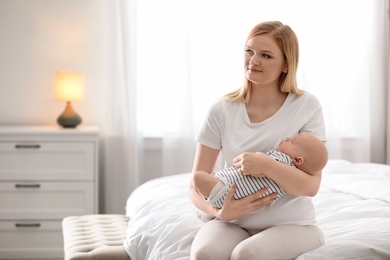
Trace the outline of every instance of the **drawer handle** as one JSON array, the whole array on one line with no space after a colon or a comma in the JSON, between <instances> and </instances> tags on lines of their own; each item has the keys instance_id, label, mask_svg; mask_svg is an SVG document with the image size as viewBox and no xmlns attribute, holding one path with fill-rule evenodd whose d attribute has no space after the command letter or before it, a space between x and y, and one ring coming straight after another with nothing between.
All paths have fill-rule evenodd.
<instances>
[{"instance_id":1,"label":"drawer handle","mask_svg":"<svg viewBox=\"0 0 390 260\"><path fill-rule=\"evenodd\" d=\"M42 186L39 184L15 184L15 188L39 188Z\"/></svg>"},{"instance_id":2,"label":"drawer handle","mask_svg":"<svg viewBox=\"0 0 390 260\"><path fill-rule=\"evenodd\" d=\"M16 222L15 227L20 228L38 228L42 225L39 223L17 223Z\"/></svg>"},{"instance_id":3,"label":"drawer handle","mask_svg":"<svg viewBox=\"0 0 390 260\"><path fill-rule=\"evenodd\" d=\"M38 144L16 144L15 147L17 149L38 149L42 146Z\"/></svg>"}]
</instances>

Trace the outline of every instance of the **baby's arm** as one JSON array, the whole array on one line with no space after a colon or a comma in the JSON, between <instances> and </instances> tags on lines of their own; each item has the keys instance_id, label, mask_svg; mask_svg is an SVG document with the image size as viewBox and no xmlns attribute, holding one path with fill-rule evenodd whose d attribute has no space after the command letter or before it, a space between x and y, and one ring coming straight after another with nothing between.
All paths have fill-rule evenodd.
<instances>
[{"instance_id":1,"label":"baby's arm","mask_svg":"<svg viewBox=\"0 0 390 260\"><path fill-rule=\"evenodd\" d=\"M196 191L197 190L203 197L204 198L208 198L210 195L210 193L214 186L219 182L218 178L214 177L213 175L203 171L196 171L194 175L194 180L193 184Z\"/></svg>"}]
</instances>

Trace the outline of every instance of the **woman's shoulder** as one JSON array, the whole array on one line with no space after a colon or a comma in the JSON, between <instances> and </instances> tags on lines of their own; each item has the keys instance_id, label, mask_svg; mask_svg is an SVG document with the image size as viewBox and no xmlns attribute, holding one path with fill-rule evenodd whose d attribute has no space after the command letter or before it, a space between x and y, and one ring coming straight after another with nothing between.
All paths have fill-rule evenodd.
<instances>
[{"instance_id":1,"label":"woman's shoulder","mask_svg":"<svg viewBox=\"0 0 390 260\"><path fill-rule=\"evenodd\" d=\"M235 102L229 101L223 98L222 98L218 100L211 105L210 110L213 112L222 112L229 111L237 109L241 106L242 103L240 102Z\"/></svg>"},{"instance_id":2,"label":"woman's shoulder","mask_svg":"<svg viewBox=\"0 0 390 260\"><path fill-rule=\"evenodd\" d=\"M289 94L289 98L290 102L289 103L297 105L301 105L303 104L313 106L320 106L320 103L317 97L311 93L309 92L305 92L301 95L297 95L293 93L291 93Z\"/></svg>"}]
</instances>

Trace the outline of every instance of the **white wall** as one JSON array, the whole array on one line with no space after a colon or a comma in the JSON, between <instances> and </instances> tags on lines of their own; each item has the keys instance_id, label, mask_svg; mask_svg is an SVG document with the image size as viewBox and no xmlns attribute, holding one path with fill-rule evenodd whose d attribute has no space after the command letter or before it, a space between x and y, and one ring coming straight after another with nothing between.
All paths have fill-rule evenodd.
<instances>
[{"instance_id":1,"label":"white wall","mask_svg":"<svg viewBox=\"0 0 390 260\"><path fill-rule=\"evenodd\" d=\"M106 23L107 17L107 7L110 0L0 0L0 125L56 125L57 116L65 109L65 103L56 101L54 97L54 74L57 70L80 71L85 73L85 86L84 101L73 103L74 108L82 118L82 124L89 124L98 125L99 119L99 90L103 84L107 84L107 73L101 69L107 61L106 57L111 52L107 48L107 42L109 31ZM101 166L100 173L100 211L104 212L105 195L104 174Z\"/></svg>"},{"instance_id":2,"label":"white wall","mask_svg":"<svg viewBox=\"0 0 390 260\"><path fill-rule=\"evenodd\" d=\"M0 0L0 125L44 124L49 125L56 124L56 119L66 105L54 99L54 73L58 70L80 71L85 73L85 100L73 104L74 108L81 115L84 124L96 124L98 120L98 93L100 77L99 65L102 61L101 48L104 41L105 32L100 30L101 17L104 13L103 4L106 1L95 0Z\"/></svg>"}]
</instances>

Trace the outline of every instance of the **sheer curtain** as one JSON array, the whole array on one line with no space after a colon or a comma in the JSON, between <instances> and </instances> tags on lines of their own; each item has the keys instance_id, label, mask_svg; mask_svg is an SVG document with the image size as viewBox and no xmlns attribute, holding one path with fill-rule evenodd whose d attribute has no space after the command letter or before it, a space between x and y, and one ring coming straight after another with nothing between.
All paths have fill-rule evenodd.
<instances>
[{"instance_id":1,"label":"sheer curtain","mask_svg":"<svg viewBox=\"0 0 390 260\"><path fill-rule=\"evenodd\" d=\"M154 0L139 0L137 8L139 15L137 19L139 32L137 36L139 56L137 65L140 80L136 83L138 88L159 93L153 102L156 106L163 107L160 119L165 121L148 120L155 115L155 111L144 106L140 107L139 114L144 120L140 127L145 134L163 136L166 131L173 131L175 137L181 136L178 123L183 122L181 117L167 110L175 109L176 103L171 101L172 95L164 95L162 91L174 93L187 87L192 95L180 95L184 106L180 108L193 118L195 132L210 105L221 95L239 86L242 81L242 49L246 35L253 25L263 20L279 20L291 26L297 34L300 41L301 52L298 79L300 87L316 95L323 105L329 141L328 146L331 157L363 162L385 162L386 141L386 93L387 93L385 64L386 42L387 9L388 1L384 0L375 1L349 0L312 1L306 0L289 1L285 0L270 1L248 0L238 2L232 1L189 1L171 0L162 2ZM139 94L139 99L146 105L150 99L150 95ZM150 67L154 68L156 58L158 73L150 71ZM156 123L161 126L156 133ZM178 80L184 83L176 84Z\"/></svg>"},{"instance_id":2,"label":"sheer curtain","mask_svg":"<svg viewBox=\"0 0 390 260\"><path fill-rule=\"evenodd\" d=\"M267 20L279 20L291 26L298 36L300 43L300 64L297 78L300 87L316 95L322 104L327 128L330 158L350 160L356 162L372 162L385 163L389 158L389 149L388 81L389 41L388 28L389 24L388 1L334 0L321 1L299 0L295 1L283 0L268 1L254 0L233 1L183 0L118 0L106 2L105 12L107 16L103 25L109 36L106 52L101 55L109 61L102 65L102 72L106 77L106 82L101 83L102 109L101 127L102 131L102 157L104 173L102 190L106 193L104 204L105 212L123 212L126 198L138 185L152 178L191 171L195 148L194 137L210 105L225 93L240 86L243 79L242 50L247 33L256 23Z\"/></svg>"},{"instance_id":3,"label":"sheer curtain","mask_svg":"<svg viewBox=\"0 0 390 260\"><path fill-rule=\"evenodd\" d=\"M384 73L387 77L385 83L385 88L387 91L387 96L385 92L385 96L386 100L387 108L386 106L387 115L386 119L387 125L385 137L386 141L387 139L386 146L386 163L390 165L390 108L390 1L385 1L383 11L384 9L383 17L383 21L385 25L383 34L385 38L385 52L383 64L384 64Z\"/></svg>"},{"instance_id":4,"label":"sheer curtain","mask_svg":"<svg viewBox=\"0 0 390 260\"><path fill-rule=\"evenodd\" d=\"M190 20L188 18L190 0L182 0L154 1L137 1L137 18L132 20L137 22L137 65L138 73L137 83L139 106L138 104L139 128L145 140L152 137L162 138L161 147L157 147L162 153L161 164L146 156L145 160L146 164L154 164L158 167L154 170L157 174L149 176L169 175L181 172L187 172L191 170L195 144L193 140L194 133L192 125L193 107L191 97L190 43L189 39L190 33L188 28ZM145 150L148 151L148 145Z\"/></svg>"},{"instance_id":5,"label":"sheer curtain","mask_svg":"<svg viewBox=\"0 0 390 260\"><path fill-rule=\"evenodd\" d=\"M368 80L370 87L369 95L370 101L369 119L370 127L369 131L370 141L369 148L370 154L369 161L377 163L390 163L387 158L389 158L389 148L385 141L390 139L389 124L389 83L388 79L389 67L389 35L389 0L384 0L382 1L375 1L376 5L374 8L375 17L377 17L376 23L372 29L373 35L372 45L369 46L373 52L370 56L370 76Z\"/></svg>"},{"instance_id":6,"label":"sheer curtain","mask_svg":"<svg viewBox=\"0 0 390 260\"><path fill-rule=\"evenodd\" d=\"M99 166L101 175L100 180L99 194L104 195L100 197L100 213L125 213L126 198L140 183L140 162L142 158L143 142L138 133L136 109L137 105L136 70L136 57L135 25L128 20L135 14L134 1L102 1L102 22L99 27L106 39L101 54L100 70L103 81L100 85L100 121L99 125L101 134Z\"/></svg>"}]
</instances>

